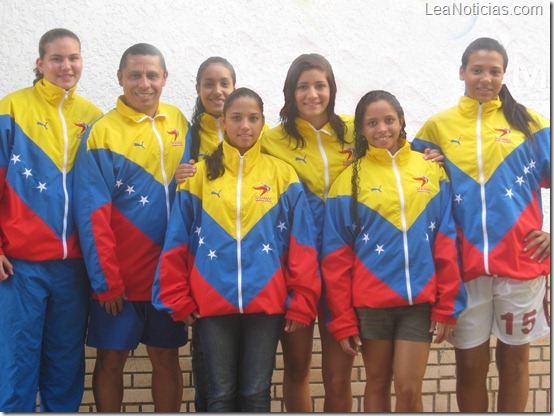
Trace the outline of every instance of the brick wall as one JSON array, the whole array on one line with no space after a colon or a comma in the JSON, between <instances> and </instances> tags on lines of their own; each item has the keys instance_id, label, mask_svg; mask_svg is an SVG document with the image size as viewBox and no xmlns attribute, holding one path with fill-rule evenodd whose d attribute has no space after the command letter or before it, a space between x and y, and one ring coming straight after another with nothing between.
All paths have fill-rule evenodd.
<instances>
[{"instance_id":1,"label":"brick wall","mask_svg":"<svg viewBox=\"0 0 554 416\"><path fill-rule=\"evenodd\" d=\"M432 347L423 386L423 404L425 412L458 412L455 394L455 365L454 350L446 343ZM151 367L144 346L140 346L129 358L125 368L124 383L125 389L123 410L127 412L154 412L150 388L150 377ZM550 412L550 336L535 341L530 348L530 392L526 412ZM321 373L321 349L316 325L316 338L314 342L314 353L312 361L312 375L311 390L315 411L322 412L324 392ZM192 386L191 363L188 345L181 349L181 366L184 376L184 391L181 411L194 411L194 390ZM365 382L365 375L362 358L357 356L352 374L352 388L354 396L353 411L361 412L363 408L363 394ZM283 373L283 359L279 348L273 377L272 396L272 412L284 412L282 381ZM94 402L91 388L92 374L95 358L95 350L87 347L86 379L85 392L80 410L84 412L95 411ZM490 411L495 411L496 396L498 388L498 376L494 359L494 346L491 350L492 361L488 378ZM490 345L496 344L494 339Z\"/></svg>"}]
</instances>

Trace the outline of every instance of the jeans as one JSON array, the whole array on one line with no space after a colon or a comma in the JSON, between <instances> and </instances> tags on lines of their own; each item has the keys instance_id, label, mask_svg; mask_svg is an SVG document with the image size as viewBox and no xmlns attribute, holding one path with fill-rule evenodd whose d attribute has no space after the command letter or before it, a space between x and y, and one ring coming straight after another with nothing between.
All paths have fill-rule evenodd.
<instances>
[{"instance_id":1,"label":"jeans","mask_svg":"<svg viewBox=\"0 0 554 416\"><path fill-rule=\"evenodd\" d=\"M268 315L261 313L255 314L236 314L208 317L204 317L198 320L197 325L204 354L204 359L209 381L208 406L208 412L270 412L270 393L271 383L278 340L283 329L284 315Z\"/></svg>"},{"instance_id":2,"label":"jeans","mask_svg":"<svg viewBox=\"0 0 554 416\"><path fill-rule=\"evenodd\" d=\"M195 391L195 397L194 401L195 405L195 412L202 412L204 413L208 411L208 377L205 366L204 359L204 355L196 323L192 325L191 355L192 359L192 372Z\"/></svg>"}]
</instances>

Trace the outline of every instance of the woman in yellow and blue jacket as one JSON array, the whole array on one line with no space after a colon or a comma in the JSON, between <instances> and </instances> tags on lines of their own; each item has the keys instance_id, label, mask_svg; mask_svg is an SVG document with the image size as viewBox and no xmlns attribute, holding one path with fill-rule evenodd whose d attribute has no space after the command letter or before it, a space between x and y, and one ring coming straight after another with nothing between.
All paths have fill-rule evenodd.
<instances>
[{"instance_id":1,"label":"woman in yellow and blue jacket","mask_svg":"<svg viewBox=\"0 0 554 416\"><path fill-rule=\"evenodd\" d=\"M154 285L153 301L156 308L167 311L175 321L195 322L200 336L209 382L208 411L269 411L271 378L278 338L283 329L283 317L286 322L284 330L294 332L296 328L310 325L315 317L320 290L313 224L305 194L294 170L282 161L261 153L258 139L264 125L262 101L257 93L241 87L227 97L224 110L225 139L213 154L197 165L197 174L179 185Z\"/></svg>"},{"instance_id":2,"label":"woman in yellow and blue jacket","mask_svg":"<svg viewBox=\"0 0 554 416\"><path fill-rule=\"evenodd\" d=\"M281 124L263 134L261 150L286 162L294 168L301 181L307 196L317 230L317 249L320 250L325 204L331 184L336 178L352 161L352 148L353 117L335 115L336 84L332 67L325 57L318 54L302 54L293 61L288 71L283 89L285 102L281 112ZM293 412L313 412L309 385L313 339L313 326L311 328L291 334L283 334L281 341L284 355L284 399L287 410ZM352 407L352 396L350 382L353 358L344 354L325 326L325 298L324 292L320 304L319 326L322 345L322 368L325 391L324 412L350 412Z\"/></svg>"},{"instance_id":3,"label":"woman in yellow and blue jacket","mask_svg":"<svg viewBox=\"0 0 554 416\"><path fill-rule=\"evenodd\" d=\"M89 284L74 223L72 210L74 166L77 149L88 128L102 114L98 108L75 92L83 67L80 40L73 32L65 29L52 29L41 37L34 86L13 93L0 100L0 259L2 267L0 273L0 412L35 412L38 388L42 411L78 412L84 389L84 341L88 310Z\"/></svg>"},{"instance_id":4,"label":"woman in yellow and blue jacket","mask_svg":"<svg viewBox=\"0 0 554 416\"><path fill-rule=\"evenodd\" d=\"M456 246L456 229L451 213L451 187L444 171L439 165L425 160L407 144L403 109L391 93L377 90L365 94L357 105L355 117L355 142L354 163L339 175L333 184L327 201L323 234L322 269L331 315L328 327L346 353L355 356L361 348L365 366L367 382L364 398L364 412L383 412L391 410L390 395L392 380L395 384L397 412L423 411L421 392L433 330L437 328L436 344L448 337L465 303L465 292L461 281Z\"/></svg>"},{"instance_id":5,"label":"woman in yellow and blue jacket","mask_svg":"<svg viewBox=\"0 0 554 416\"><path fill-rule=\"evenodd\" d=\"M198 69L196 77L196 90L198 94L189 129L190 139L190 160L186 163L179 166L175 174L177 184L183 182L189 177L195 174L196 170L195 163L202 160L215 151L223 140L224 132L222 117L224 103L228 95L235 90L236 80L236 74L233 66L224 58L217 56L212 56L201 63ZM207 377L203 362L203 355L200 341L193 326L192 330L191 353L195 392L195 411L202 412L207 412L207 396L208 386ZM263 131L269 129L266 122Z\"/></svg>"},{"instance_id":6,"label":"woman in yellow and blue jacket","mask_svg":"<svg viewBox=\"0 0 554 416\"><path fill-rule=\"evenodd\" d=\"M508 60L505 48L492 38L479 38L472 42L463 53L459 75L465 86L465 94L456 106L432 116L418 132L411 146L420 151L429 148L439 149L445 155L445 168L453 187L453 212L457 227L463 279L468 295L468 306L461 316L453 336L448 340L455 346L457 371L457 402L462 412L486 412L488 408L486 381L489 365L490 334L497 336L496 350L500 381L497 411L522 412L527 408L529 343L549 333L549 315L545 308L547 276L550 272L550 234L542 231L541 188L549 188L551 176L550 149L550 121L515 101L503 82Z\"/></svg>"}]
</instances>

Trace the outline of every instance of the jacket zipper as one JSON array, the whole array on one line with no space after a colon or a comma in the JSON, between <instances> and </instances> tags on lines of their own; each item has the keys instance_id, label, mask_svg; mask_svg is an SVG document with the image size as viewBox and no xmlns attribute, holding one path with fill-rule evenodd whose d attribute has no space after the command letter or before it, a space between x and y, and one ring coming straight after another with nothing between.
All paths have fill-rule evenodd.
<instances>
[{"instance_id":1,"label":"jacket zipper","mask_svg":"<svg viewBox=\"0 0 554 416\"><path fill-rule=\"evenodd\" d=\"M407 235L407 225L405 215L405 204L403 190L400 176L397 167L394 156L391 155L392 164L393 170L397 184L400 203L401 213L401 218L403 239L404 261L406 284L407 291L409 303L411 305L413 304L411 286L410 272L409 265L409 251Z\"/></svg>"},{"instance_id":2,"label":"jacket zipper","mask_svg":"<svg viewBox=\"0 0 554 416\"><path fill-rule=\"evenodd\" d=\"M220 144L223 140L223 133L222 131L220 119L215 119L217 131L218 136Z\"/></svg>"},{"instance_id":3,"label":"jacket zipper","mask_svg":"<svg viewBox=\"0 0 554 416\"><path fill-rule=\"evenodd\" d=\"M482 117L482 112L483 104L479 103L476 127L477 147L477 158L479 173L480 190L482 210L481 215L483 239L483 257L485 273L490 276L489 263L489 247L488 234L486 220L487 216L486 207L485 182L482 153L482 137L481 133Z\"/></svg>"},{"instance_id":4,"label":"jacket zipper","mask_svg":"<svg viewBox=\"0 0 554 416\"><path fill-rule=\"evenodd\" d=\"M241 209L241 195L242 179L244 156L240 155L239 167L238 176L236 198L236 229L237 251L237 270L238 292L238 300L239 310L241 314L245 312L243 310L242 287L242 272L241 249L241 217L240 213Z\"/></svg>"},{"instance_id":5,"label":"jacket zipper","mask_svg":"<svg viewBox=\"0 0 554 416\"><path fill-rule=\"evenodd\" d=\"M60 102L58 107L58 111L61 122L64 142L62 174L62 184L64 195L64 207L63 224L62 235L63 259L66 259L68 255L67 238L67 230L69 210L69 197L67 187L67 174L68 152L69 143L67 125L63 113L63 105L68 97L68 93L66 90L64 96Z\"/></svg>"},{"instance_id":6,"label":"jacket zipper","mask_svg":"<svg viewBox=\"0 0 554 416\"><path fill-rule=\"evenodd\" d=\"M324 168L324 182L325 180L324 189L324 193L323 197L324 201L326 201L328 196L329 186L329 166L327 156L325 152L321 138L319 130L315 130L319 149L322 157Z\"/></svg>"}]
</instances>

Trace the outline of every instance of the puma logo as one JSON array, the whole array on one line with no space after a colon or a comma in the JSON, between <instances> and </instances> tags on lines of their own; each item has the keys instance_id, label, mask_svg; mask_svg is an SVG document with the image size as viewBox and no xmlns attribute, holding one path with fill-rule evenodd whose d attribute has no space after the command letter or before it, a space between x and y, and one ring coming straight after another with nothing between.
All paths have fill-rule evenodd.
<instances>
[{"instance_id":1,"label":"puma logo","mask_svg":"<svg viewBox=\"0 0 554 416\"><path fill-rule=\"evenodd\" d=\"M299 157L297 157L296 156L295 161L300 161L306 164L307 163L306 161L307 153L303 158Z\"/></svg>"}]
</instances>

